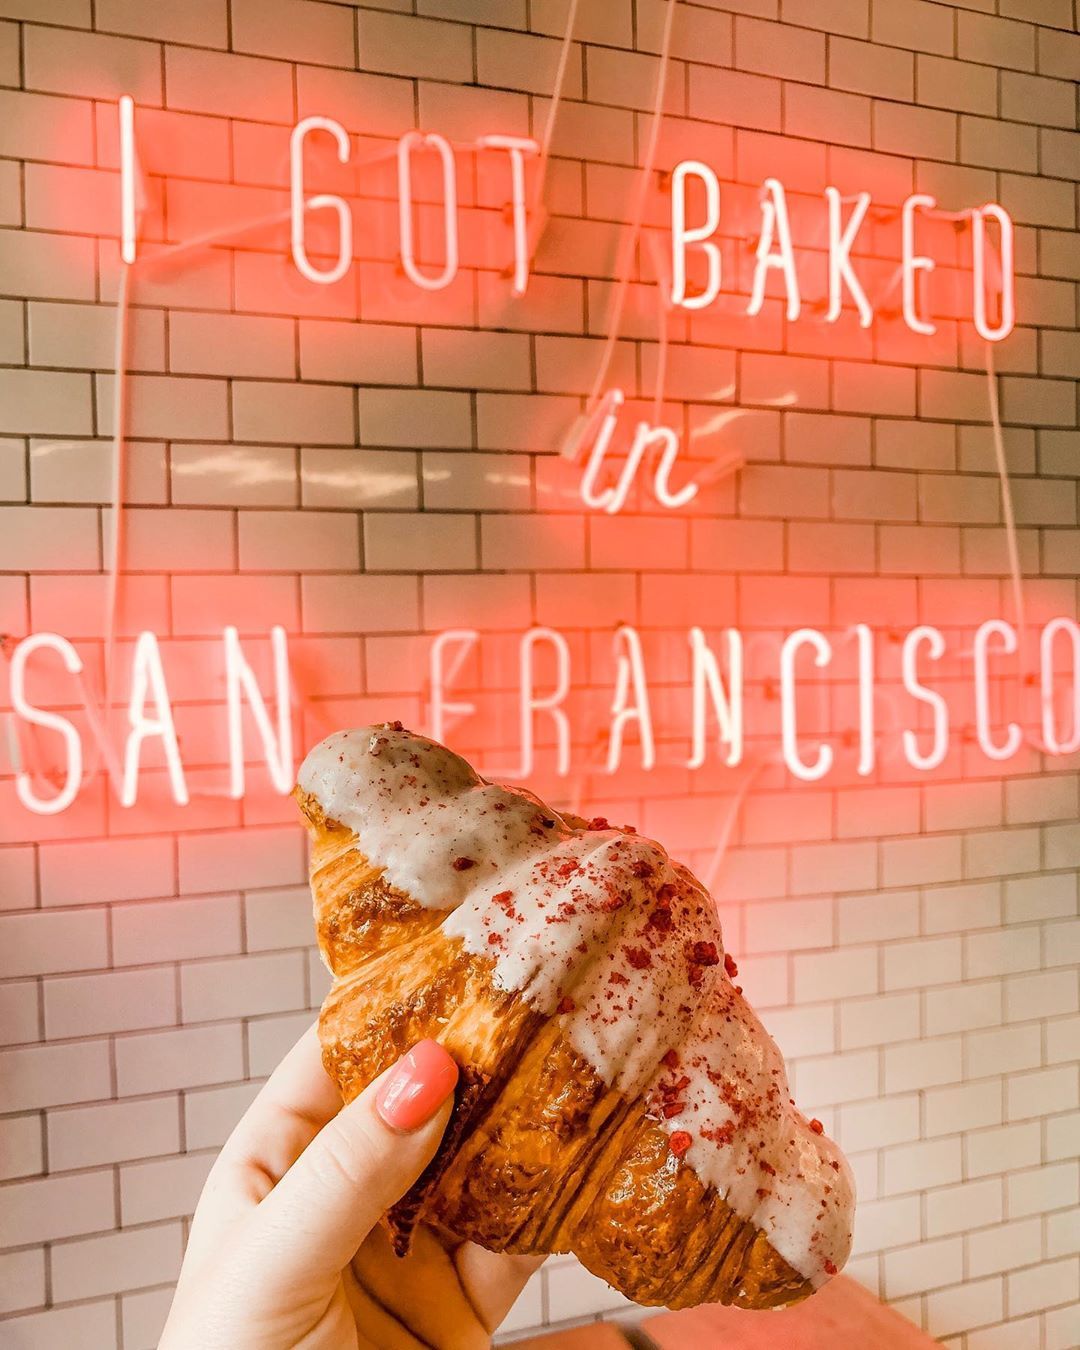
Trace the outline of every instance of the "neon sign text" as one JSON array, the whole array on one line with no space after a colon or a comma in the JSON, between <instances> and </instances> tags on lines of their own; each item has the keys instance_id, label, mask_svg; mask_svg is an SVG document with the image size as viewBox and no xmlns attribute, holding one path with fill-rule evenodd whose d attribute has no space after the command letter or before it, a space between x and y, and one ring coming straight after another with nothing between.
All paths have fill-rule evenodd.
<instances>
[{"instance_id":1,"label":"neon sign text","mask_svg":"<svg viewBox=\"0 0 1080 1350\"><path fill-rule=\"evenodd\" d=\"M1037 641L1038 677L1019 681L1019 633L1003 619L986 620L958 649L938 628L924 624L888 637L900 646L900 679L884 685L875 669L874 648L884 636L864 623L832 635L807 626L768 641L768 685L777 710L767 729L777 742L763 753L797 779L811 784L851 770L866 778L884 762L925 774L939 767L962 739L996 763L1015 758L1026 743L1046 753L1063 756L1080 750L1080 624L1061 616L1042 625ZM552 627L533 626L517 638L516 763L493 770L497 777L527 778L537 770L541 744L551 747L551 768L559 778L587 768L613 774L625 765L647 771L674 763L695 771L713 763L734 770L761 754L764 737L758 718L762 685L760 636L731 627L710 635L697 626L687 631L689 681L682 693L686 720L658 722L657 708L670 705L673 690L654 691L643 636L633 625L621 624L612 632L612 680L601 762L587 765L574 761L583 740L568 708L575 696L571 647L565 635ZM28 673L70 680L74 696L84 664L72 644L56 633L38 633L20 640L10 654L10 704L15 722L49 736L50 772L33 775L23 763L14 767L17 800L32 813L55 816L71 807L84 783L85 735L73 719L29 697ZM246 795L244 729L255 728L257 752L275 792L286 795L294 782L293 693L285 630L276 626L271 632L270 695L263 691L234 627L222 633L228 779L228 797ZM134 643L121 763L113 785L122 808L136 805L145 751L153 743L165 767L171 800L182 806L191 800L160 644L154 632L143 631ZM454 688L482 639L478 629L445 629L432 639L429 654L428 730L436 739L453 742L461 725L479 712L474 698ZM837 677L854 684L855 726L824 734L807 715ZM1003 692L1031 687L1033 700L1026 734ZM968 665L962 681L940 676L941 662L962 655ZM889 725L879 724L884 701L893 712ZM91 717L89 735L102 734Z\"/></svg>"},{"instance_id":2,"label":"neon sign text","mask_svg":"<svg viewBox=\"0 0 1080 1350\"><path fill-rule=\"evenodd\" d=\"M421 290L440 291L453 283L460 266L456 149L440 133L409 130L397 140L396 151L400 267L407 279ZM305 159L309 140L330 138L339 165L350 163L352 142L344 126L329 117L308 116L296 124L289 139L290 250L297 270L313 284L330 285L343 279L353 262L353 208L336 193L305 193ZM722 223L721 183L713 168L698 159L678 162L671 175L669 304L689 310L707 309L719 296L723 279L722 257L716 237ZM1014 235L1011 217L998 203L985 203L960 214L970 222L972 259L972 312L975 329L986 341L1002 341L1015 327ZM804 310L786 189L779 179L768 176L760 187L760 221L747 313L751 317L762 311L770 278L775 273L783 284L788 321L797 321ZM876 312L853 263L852 252L874 204L866 191L845 200L834 186L824 188L828 258L828 300L824 322L836 323L849 296L863 328L871 326ZM495 133L479 137L469 151L505 153L509 169L508 217L513 241L512 294L521 297L528 290L533 232L526 190L526 161L541 152L537 140ZM919 251L918 222L938 207L933 196L911 193L901 205L901 314L910 331L931 337L937 328L924 312L921 282L936 268L935 258ZM420 155L434 156L439 168L441 212L441 266L421 266L417 257L413 176ZM138 168L134 102L127 94L119 100L121 215L121 255L131 264L137 257L136 195ZM305 230L309 213L330 210L338 217L336 257L329 267L316 266L308 252ZM688 282L688 260L694 256L705 259L705 285L693 289ZM705 194L702 219L691 222L688 198L691 183ZM996 253L988 241L988 221L994 221L999 243Z\"/></svg>"},{"instance_id":3,"label":"neon sign text","mask_svg":"<svg viewBox=\"0 0 1080 1350\"><path fill-rule=\"evenodd\" d=\"M715 237L721 226L721 185L713 169L698 160L686 160L677 165L671 178L671 275L669 298L672 305L693 311L709 307L719 296L722 283L722 258ZM972 310L975 329L986 341L997 342L1007 337L1015 325L1014 231L1010 215L997 203L985 203L960 214L970 222L972 254ZM785 186L773 176L763 182L760 197L761 220L747 312L750 317L761 313L770 276L775 272L783 283L787 320L796 321L804 310ZM876 313L852 261L852 250L874 202L868 192L860 192L846 200L834 186L824 190L827 215L828 301L824 322L834 323L841 317L845 293L853 300L862 328L870 327ZM925 315L922 281L936 268L936 259L919 251L919 219L937 210L937 200L928 194L910 194L901 205L901 312L904 324L918 335L933 336L937 326ZM702 220L688 224L688 184L697 182L705 194ZM687 279L688 260L696 252L704 258L706 280L701 288L692 290ZM996 261L988 242L987 220L994 220L1000 242ZM996 322L989 317L992 302L999 308ZM852 202L845 221L844 200Z\"/></svg>"},{"instance_id":4,"label":"neon sign text","mask_svg":"<svg viewBox=\"0 0 1080 1350\"><path fill-rule=\"evenodd\" d=\"M247 660L236 629L229 626L223 634L230 796L237 799L245 794L244 706L249 709L273 787L283 795L291 791L295 779L287 637L283 628L275 626L270 633L276 718L272 722L264 695ZM67 639L55 633L37 633L16 643L10 657L10 688L12 709L16 721L60 736L62 749L61 790L50 794L41 791L26 765L16 765L15 790L19 802L34 814L55 815L71 807L82 785L86 759L81 730L70 718L33 702L27 693L27 669L32 660L44 662L46 653L59 660L66 675L72 678L73 703L81 687L77 682L84 670L82 658ZM145 629L135 639L125 720L126 726L117 794L121 807L129 808L137 804L144 748L155 741L165 762L171 797L180 806L188 805L190 797L159 640L154 632ZM91 717L91 734L102 733Z\"/></svg>"}]
</instances>

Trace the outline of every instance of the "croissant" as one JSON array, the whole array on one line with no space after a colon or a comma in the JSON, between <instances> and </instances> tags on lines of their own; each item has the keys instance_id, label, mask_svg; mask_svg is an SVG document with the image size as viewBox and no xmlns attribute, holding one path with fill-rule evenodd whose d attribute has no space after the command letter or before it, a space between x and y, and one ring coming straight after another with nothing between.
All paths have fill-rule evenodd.
<instances>
[{"instance_id":1,"label":"croissant","mask_svg":"<svg viewBox=\"0 0 1080 1350\"><path fill-rule=\"evenodd\" d=\"M639 1304L679 1308L715 1301L759 1310L799 1302L837 1272L849 1255L854 1201L853 1176L839 1149L791 1103L782 1056L734 985L713 900L688 870L634 830L557 814L528 792L487 783L457 754L394 723L333 734L307 755L295 793L312 837L311 880L319 945L334 980L319 1017L324 1064L347 1102L419 1039L433 1036L454 1056L462 1071L450 1123L434 1161L385 1219L395 1250L403 1254L419 1221L446 1237L520 1254L573 1252L587 1268Z\"/></svg>"}]
</instances>

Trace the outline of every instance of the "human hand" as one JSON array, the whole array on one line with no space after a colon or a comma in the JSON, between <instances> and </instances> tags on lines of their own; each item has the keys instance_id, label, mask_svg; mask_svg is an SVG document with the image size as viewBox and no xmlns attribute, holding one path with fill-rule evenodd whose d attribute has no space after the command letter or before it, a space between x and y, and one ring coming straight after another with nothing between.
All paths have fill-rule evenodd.
<instances>
[{"instance_id":1,"label":"human hand","mask_svg":"<svg viewBox=\"0 0 1080 1350\"><path fill-rule=\"evenodd\" d=\"M343 1109L337 1089L323 1069L316 1031L310 1028L278 1067L227 1141L211 1171L196 1210L180 1279L159 1350L430 1350L487 1350L491 1335L542 1258L494 1254L468 1241L447 1250L428 1228L417 1228L409 1256L396 1258L379 1218L411 1185L434 1154L450 1116L457 1066L435 1041L422 1041Z\"/></svg>"}]
</instances>

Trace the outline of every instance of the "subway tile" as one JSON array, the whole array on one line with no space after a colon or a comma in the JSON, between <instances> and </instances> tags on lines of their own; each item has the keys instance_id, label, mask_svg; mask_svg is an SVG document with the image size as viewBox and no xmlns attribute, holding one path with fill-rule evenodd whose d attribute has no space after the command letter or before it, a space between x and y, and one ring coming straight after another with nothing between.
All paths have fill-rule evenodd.
<instances>
[{"instance_id":1,"label":"subway tile","mask_svg":"<svg viewBox=\"0 0 1080 1350\"><path fill-rule=\"evenodd\" d=\"M8 1117L0 1121L0 1181L37 1174L44 1170L44 1158L40 1115L36 1113Z\"/></svg>"},{"instance_id":2,"label":"subway tile","mask_svg":"<svg viewBox=\"0 0 1080 1350\"><path fill-rule=\"evenodd\" d=\"M20 1350L54 1350L58 1344L73 1343L93 1344L96 1350L117 1350L116 1308L115 1299L109 1298L69 1307L56 1308L12 1318L5 1323L5 1334L15 1337Z\"/></svg>"},{"instance_id":3,"label":"subway tile","mask_svg":"<svg viewBox=\"0 0 1080 1350\"><path fill-rule=\"evenodd\" d=\"M116 909L113 915L113 959L120 965L141 965L186 960L239 953L241 946L241 910L239 898L230 894L217 897L186 897L146 904L125 905Z\"/></svg>"},{"instance_id":4,"label":"subway tile","mask_svg":"<svg viewBox=\"0 0 1080 1350\"><path fill-rule=\"evenodd\" d=\"M181 1224L173 1222L59 1244L52 1249L51 1257L54 1297L59 1301L71 1301L172 1281L179 1273L183 1244Z\"/></svg>"},{"instance_id":5,"label":"subway tile","mask_svg":"<svg viewBox=\"0 0 1080 1350\"><path fill-rule=\"evenodd\" d=\"M117 1087L121 1095L130 1096L226 1082L243 1077L241 1027L236 1023L222 1023L213 1026L185 1028L171 1031L142 1033L117 1038L115 1045Z\"/></svg>"},{"instance_id":6,"label":"subway tile","mask_svg":"<svg viewBox=\"0 0 1080 1350\"><path fill-rule=\"evenodd\" d=\"M53 1039L135 1030L173 1024L177 1021L175 979L172 969L119 971L104 974L48 979L44 982L45 1033L48 1038Z\"/></svg>"},{"instance_id":7,"label":"subway tile","mask_svg":"<svg viewBox=\"0 0 1080 1350\"><path fill-rule=\"evenodd\" d=\"M305 990L303 958L299 953L286 952L261 955L249 955L221 960L189 963L181 967L180 982L182 1018L186 1022L206 1022L303 1007Z\"/></svg>"},{"instance_id":8,"label":"subway tile","mask_svg":"<svg viewBox=\"0 0 1080 1350\"><path fill-rule=\"evenodd\" d=\"M29 1180L6 1185L3 1191L4 1203L0 1221L0 1240L5 1247L19 1247L113 1228L115 1221L114 1185L111 1171L103 1169L68 1176Z\"/></svg>"},{"instance_id":9,"label":"subway tile","mask_svg":"<svg viewBox=\"0 0 1080 1350\"><path fill-rule=\"evenodd\" d=\"M215 1155L212 1151L186 1154L179 1157L132 1163L119 1168L121 1220L126 1225L149 1223L168 1218L189 1216L193 1213Z\"/></svg>"},{"instance_id":10,"label":"subway tile","mask_svg":"<svg viewBox=\"0 0 1080 1350\"><path fill-rule=\"evenodd\" d=\"M180 1147L178 1098L172 1095L81 1107L54 1109L46 1114L50 1165L53 1170L62 1171L122 1162L136 1158L176 1152Z\"/></svg>"}]
</instances>

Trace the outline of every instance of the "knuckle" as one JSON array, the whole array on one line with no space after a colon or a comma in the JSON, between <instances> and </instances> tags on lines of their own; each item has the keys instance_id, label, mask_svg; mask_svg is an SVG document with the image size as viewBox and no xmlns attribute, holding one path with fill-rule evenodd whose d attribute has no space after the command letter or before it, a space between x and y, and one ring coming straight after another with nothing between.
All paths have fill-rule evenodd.
<instances>
[{"instance_id":1,"label":"knuckle","mask_svg":"<svg viewBox=\"0 0 1080 1350\"><path fill-rule=\"evenodd\" d=\"M386 1171L386 1163L376 1142L366 1131L355 1127L345 1129L338 1120L324 1130L317 1149L313 1150L311 1164L316 1180L336 1190L343 1186L353 1189L368 1189L379 1183L380 1175Z\"/></svg>"}]
</instances>

